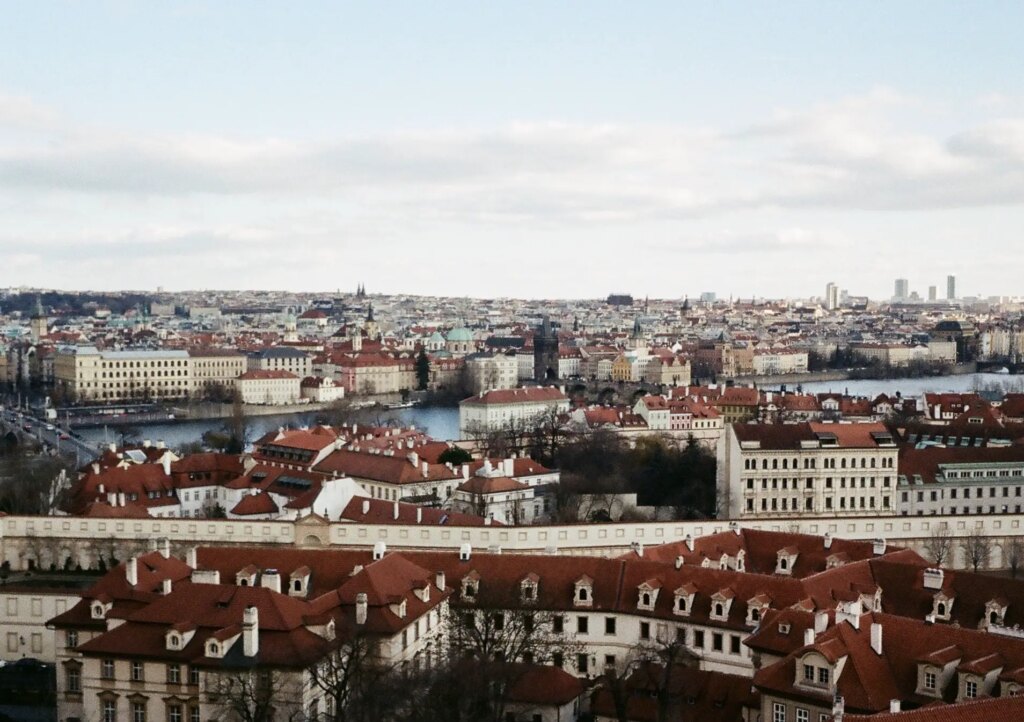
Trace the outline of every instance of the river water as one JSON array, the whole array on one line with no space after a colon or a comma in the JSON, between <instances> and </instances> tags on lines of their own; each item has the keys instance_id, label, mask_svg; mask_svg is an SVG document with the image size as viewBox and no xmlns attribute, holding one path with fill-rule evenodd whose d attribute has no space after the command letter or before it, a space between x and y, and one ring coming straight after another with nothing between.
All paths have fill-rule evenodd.
<instances>
[{"instance_id":1,"label":"river water","mask_svg":"<svg viewBox=\"0 0 1024 722\"><path fill-rule=\"evenodd\" d=\"M865 380L847 380L805 383L800 386L804 393L845 392L859 396L874 397L881 393L893 395L898 391L905 396L919 396L927 392L967 392L993 387L1006 391L1024 391L1024 377L995 374L971 374L963 375L907 379ZM379 413L380 420L393 417L403 425L413 425L424 430L434 438L445 440L459 438L459 417L457 407L413 407ZM141 425L142 438L153 441L162 440L172 448L199 440L206 430L223 428L225 420L199 420ZM284 426L295 426L316 423L316 412L252 417L249 421L249 440L256 439L268 431ZM88 442L95 444L118 441L117 427L80 429L79 433ZM370 412L368 422L375 422L377 414ZM790 384L786 387L791 391L796 390L797 384Z\"/></svg>"},{"instance_id":2,"label":"river water","mask_svg":"<svg viewBox=\"0 0 1024 722\"><path fill-rule=\"evenodd\" d=\"M449 407L413 407L366 414L367 422L374 423L378 420L394 419L405 426L412 424L438 439L457 439L459 435L459 422L458 409ZM207 419L142 425L138 426L142 438L155 442L160 440L173 449L186 443L199 441L206 430L222 428L227 420ZM248 436L250 441L258 438L267 432L283 426L295 426L316 424L317 412L306 413L262 416L255 416L248 419ZM78 433L89 443L96 444L119 441L118 426L79 429Z\"/></svg>"}]
</instances>

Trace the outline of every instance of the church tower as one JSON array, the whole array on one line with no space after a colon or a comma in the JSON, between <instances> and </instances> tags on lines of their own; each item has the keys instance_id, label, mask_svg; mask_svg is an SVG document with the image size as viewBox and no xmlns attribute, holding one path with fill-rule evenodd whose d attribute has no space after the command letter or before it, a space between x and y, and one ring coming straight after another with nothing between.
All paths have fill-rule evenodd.
<instances>
[{"instance_id":1,"label":"church tower","mask_svg":"<svg viewBox=\"0 0 1024 722\"><path fill-rule=\"evenodd\" d=\"M364 323L364 331L365 335L368 340L377 340L380 336L379 326L378 325L374 318L373 307L371 302L368 306L368 311L366 319Z\"/></svg>"},{"instance_id":2,"label":"church tower","mask_svg":"<svg viewBox=\"0 0 1024 722\"><path fill-rule=\"evenodd\" d=\"M37 296L35 309L30 321L30 335L33 344L38 344L42 337L46 336L48 331L48 320L43 310L40 297Z\"/></svg>"},{"instance_id":3,"label":"church tower","mask_svg":"<svg viewBox=\"0 0 1024 722\"><path fill-rule=\"evenodd\" d=\"M539 383L558 379L559 359L559 354L557 330L550 320L549 316L545 315L541 324L535 331L534 338L534 380Z\"/></svg>"}]
</instances>

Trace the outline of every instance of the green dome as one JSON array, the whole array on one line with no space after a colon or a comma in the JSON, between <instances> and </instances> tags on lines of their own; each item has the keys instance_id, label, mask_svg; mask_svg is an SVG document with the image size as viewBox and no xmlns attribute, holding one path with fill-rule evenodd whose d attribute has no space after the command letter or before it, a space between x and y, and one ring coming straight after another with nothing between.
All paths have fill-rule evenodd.
<instances>
[{"instance_id":1,"label":"green dome","mask_svg":"<svg viewBox=\"0 0 1024 722\"><path fill-rule=\"evenodd\" d=\"M452 329L447 336L447 342L472 342L473 338L472 333L467 329L463 327Z\"/></svg>"}]
</instances>

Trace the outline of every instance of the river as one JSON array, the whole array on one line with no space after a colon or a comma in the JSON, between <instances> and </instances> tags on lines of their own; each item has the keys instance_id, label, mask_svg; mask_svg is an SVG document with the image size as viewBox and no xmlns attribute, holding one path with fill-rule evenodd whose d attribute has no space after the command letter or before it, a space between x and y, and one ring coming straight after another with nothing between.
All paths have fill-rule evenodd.
<instances>
[{"instance_id":1,"label":"river","mask_svg":"<svg viewBox=\"0 0 1024 722\"><path fill-rule=\"evenodd\" d=\"M459 416L457 407L412 407L388 411L382 411L378 414L371 412L365 414L368 422L387 419L395 419L405 426L412 424L438 439L457 439L459 435ZM190 442L199 441L206 430L222 428L226 420L208 420L201 420L138 425L142 438L155 442L160 440L173 449ZM251 417L248 421L250 441L258 438L267 432L283 426L311 425L317 422L317 412ZM94 444L119 441L118 426L82 428L77 431L85 441Z\"/></svg>"},{"instance_id":2,"label":"river","mask_svg":"<svg viewBox=\"0 0 1024 722\"><path fill-rule=\"evenodd\" d=\"M967 392L994 386L1006 391L1024 391L1024 377L1005 375L980 373L974 374L906 379L876 379L811 382L800 385L804 393L845 392L859 396L874 397L881 393L894 394L898 391L905 396L919 396L927 392ZM457 407L414 407L379 412L380 420L389 418L398 420L402 425L413 425L424 430L435 439L459 439L459 415ZM159 440L174 448L186 443L198 441L206 430L222 428L224 420L198 420L151 424L139 427L143 438L155 442ZM249 440L254 440L268 431L284 426L309 425L316 422L317 412L253 417L249 419ZM78 430L84 440L94 445L118 440L117 427L108 428L85 428ZM371 411L366 415L369 423L377 421L378 414ZM789 384L787 389L796 390L797 384Z\"/></svg>"},{"instance_id":3,"label":"river","mask_svg":"<svg viewBox=\"0 0 1024 722\"><path fill-rule=\"evenodd\" d=\"M968 392L980 390L990 387L997 388L1004 392L1024 392L1024 376L987 373L970 374L902 379L869 379L811 382L800 385L804 393L843 392L858 396L873 398L882 393L893 395L898 391L904 396L918 397L926 393L957 392ZM788 384L787 389L792 391L796 389L797 384Z\"/></svg>"}]
</instances>

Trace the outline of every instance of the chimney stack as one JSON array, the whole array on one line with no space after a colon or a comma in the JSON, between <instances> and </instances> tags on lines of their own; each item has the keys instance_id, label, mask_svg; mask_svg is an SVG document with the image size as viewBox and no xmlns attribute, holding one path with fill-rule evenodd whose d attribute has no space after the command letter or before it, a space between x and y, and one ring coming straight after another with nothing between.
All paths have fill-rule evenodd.
<instances>
[{"instance_id":1,"label":"chimney stack","mask_svg":"<svg viewBox=\"0 0 1024 722\"><path fill-rule=\"evenodd\" d=\"M358 593L356 597L355 620L357 625L365 625L367 618L368 597L366 593Z\"/></svg>"},{"instance_id":2,"label":"chimney stack","mask_svg":"<svg viewBox=\"0 0 1024 722\"><path fill-rule=\"evenodd\" d=\"M368 499L364 499L362 503L362 511L363 515L368 514L370 509L370 502Z\"/></svg>"},{"instance_id":3,"label":"chimney stack","mask_svg":"<svg viewBox=\"0 0 1024 722\"><path fill-rule=\"evenodd\" d=\"M162 579L162 587L161 592L164 596L171 594L172 590L172 580L168 578Z\"/></svg>"},{"instance_id":4,"label":"chimney stack","mask_svg":"<svg viewBox=\"0 0 1024 722\"><path fill-rule=\"evenodd\" d=\"M825 632L828 626L828 613L824 611L817 611L814 616L814 630L816 634L821 634Z\"/></svg>"},{"instance_id":5,"label":"chimney stack","mask_svg":"<svg viewBox=\"0 0 1024 722\"><path fill-rule=\"evenodd\" d=\"M165 452L161 458L161 462L165 476L171 476L171 461L169 453Z\"/></svg>"},{"instance_id":6,"label":"chimney stack","mask_svg":"<svg viewBox=\"0 0 1024 722\"><path fill-rule=\"evenodd\" d=\"M901 712L901 701L898 699L891 699L890 702L889 711L893 714Z\"/></svg>"},{"instance_id":7,"label":"chimney stack","mask_svg":"<svg viewBox=\"0 0 1024 722\"><path fill-rule=\"evenodd\" d=\"M400 508L399 503L397 500L393 502L393 517L395 520L399 519L400 513Z\"/></svg>"},{"instance_id":8,"label":"chimney stack","mask_svg":"<svg viewBox=\"0 0 1024 722\"><path fill-rule=\"evenodd\" d=\"M259 648L258 612L256 606L247 606L243 613L243 652L246 657L253 657L257 655Z\"/></svg>"},{"instance_id":9,"label":"chimney stack","mask_svg":"<svg viewBox=\"0 0 1024 722\"><path fill-rule=\"evenodd\" d=\"M883 630L882 625L876 622L872 622L870 629L870 641L873 651L878 655L882 655L883 647L882 648Z\"/></svg>"},{"instance_id":10,"label":"chimney stack","mask_svg":"<svg viewBox=\"0 0 1024 722\"><path fill-rule=\"evenodd\" d=\"M834 698L832 711L833 717L833 722L843 722L845 710L845 702L843 697L837 694Z\"/></svg>"},{"instance_id":11,"label":"chimney stack","mask_svg":"<svg viewBox=\"0 0 1024 722\"><path fill-rule=\"evenodd\" d=\"M884 555L886 551L887 545L887 541L883 538L877 538L873 540L873 554L877 556Z\"/></svg>"},{"instance_id":12,"label":"chimney stack","mask_svg":"<svg viewBox=\"0 0 1024 722\"><path fill-rule=\"evenodd\" d=\"M134 556L126 561L126 579L129 586L133 587L138 584L138 575L137 560Z\"/></svg>"},{"instance_id":13,"label":"chimney stack","mask_svg":"<svg viewBox=\"0 0 1024 722\"><path fill-rule=\"evenodd\" d=\"M687 534L684 540L687 547L690 552L694 552L694 541L691 535Z\"/></svg>"},{"instance_id":14,"label":"chimney stack","mask_svg":"<svg viewBox=\"0 0 1024 722\"><path fill-rule=\"evenodd\" d=\"M460 561L469 561L471 557L472 549L471 545L467 543L461 545L460 549L459 556Z\"/></svg>"},{"instance_id":15,"label":"chimney stack","mask_svg":"<svg viewBox=\"0 0 1024 722\"><path fill-rule=\"evenodd\" d=\"M374 544L373 551L373 560L379 560L383 558L386 552L386 545L383 541L379 541Z\"/></svg>"},{"instance_id":16,"label":"chimney stack","mask_svg":"<svg viewBox=\"0 0 1024 722\"><path fill-rule=\"evenodd\" d=\"M162 556L166 559L170 559L170 543L169 538L166 537L161 539L160 546L160 551Z\"/></svg>"},{"instance_id":17,"label":"chimney stack","mask_svg":"<svg viewBox=\"0 0 1024 722\"><path fill-rule=\"evenodd\" d=\"M198 564L197 557L197 547L191 547L187 550L186 559L186 563L189 567L193 569L197 568Z\"/></svg>"},{"instance_id":18,"label":"chimney stack","mask_svg":"<svg viewBox=\"0 0 1024 722\"><path fill-rule=\"evenodd\" d=\"M443 592L446 587L446 577L444 571L438 571L435 576L435 585L437 589Z\"/></svg>"},{"instance_id":19,"label":"chimney stack","mask_svg":"<svg viewBox=\"0 0 1024 722\"><path fill-rule=\"evenodd\" d=\"M681 569L684 564L684 560L683 556L679 555L675 559L674 565L676 570Z\"/></svg>"},{"instance_id":20,"label":"chimney stack","mask_svg":"<svg viewBox=\"0 0 1024 722\"><path fill-rule=\"evenodd\" d=\"M281 592L281 576L277 569L268 568L262 572L260 580L260 586L279 593Z\"/></svg>"},{"instance_id":21,"label":"chimney stack","mask_svg":"<svg viewBox=\"0 0 1024 722\"><path fill-rule=\"evenodd\" d=\"M807 646L814 644L816 636L815 629L812 627L804 630L804 645Z\"/></svg>"},{"instance_id":22,"label":"chimney stack","mask_svg":"<svg viewBox=\"0 0 1024 722\"><path fill-rule=\"evenodd\" d=\"M823 538L824 542L824 548L827 550L831 548L833 539L831 532L826 532Z\"/></svg>"},{"instance_id":23,"label":"chimney stack","mask_svg":"<svg viewBox=\"0 0 1024 722\"><path fill-rule=\"evenodd\" d=\"M418 506L416 510L416 523L418 524L422 523L422 517L423 511L422 507Z\"/></svg>"}]
</instances>

